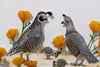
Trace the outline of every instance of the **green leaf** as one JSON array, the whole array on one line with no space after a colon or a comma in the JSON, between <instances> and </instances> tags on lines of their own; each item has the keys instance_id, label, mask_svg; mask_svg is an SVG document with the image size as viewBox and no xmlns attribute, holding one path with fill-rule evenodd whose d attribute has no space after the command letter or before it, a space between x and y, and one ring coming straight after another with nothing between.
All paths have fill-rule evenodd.
<instances>
[{"instance_id":1,"label":"green leaf","mask_svg":"<svg viewBox=\"0 0 100 67\"><path fill-rule=\"evenodd\" d=\"M28 22L28 26L29 25L32 23Z\"/></svg>"},{"instance_id":2,"label":"green leaf","mask_svg":"<svg viewBox=\"0 0 100 67\"><path fill-rule=\"evenodd\" d=\"M100 33L99 31L99 35L100 37Z\"/></svg>"},{"instance_id":3,"label":"green leaf","mask_svg":"<svg viewBox=\"0 0 100 67\"><path fill-rule=\"evenodd\" d=\"M94 47L91 52L95 51L97 49L95 45L94 46Z\"/></svg>"},{"instance_id":4,"label":"green leaf","mask_svg":"<svg viewBox=\"0 0 100 67\"><path fill-rule=\"evenodd\" d=\"M1 56L0 59L1 61Z\"/></svg>"},{"instance_id":5,"label":"green leaf","mask_svg":"<svg viewBox=\"0 0 100 67\"><path fill-rule=\"evenodd\" d=\"M97 50L92 54L97 54L98 52L98 50Z\"/></svg>"},{"instance_id":6,"label":"green leaf","mask_svg":"<svg viewBox=\"0 0 100 67\"><path fill-rule=\"evenodd\" d=\"M62 52L62 47L61 50Z\"/></svg>"},{"instance_id":7,"label":"green leaf","mask_svg":"<svg viewBox=\"0 0 100 67\"><path fill-rule=\"evenodd\" d=\"M90 34L91 40L95 39L94 38L93 35Z\"/></svg>"}]
</instances>

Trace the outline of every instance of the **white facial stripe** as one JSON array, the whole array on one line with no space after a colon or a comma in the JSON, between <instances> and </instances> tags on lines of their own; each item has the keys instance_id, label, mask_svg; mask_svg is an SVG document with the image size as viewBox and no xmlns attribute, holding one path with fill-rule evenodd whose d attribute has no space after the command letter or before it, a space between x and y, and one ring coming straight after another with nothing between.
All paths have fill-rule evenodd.
<instances>
[{"instance_id":1,"label":"white facial stripe","mask_svg":"<svg viewBox=\"0 0 100 67\"><path fill-rule=\"evenodd\" d=\"M38 18L38 20L41 24L43 22L39 20L39 18L40 16L45 15L47 17L45 14L39 14L37 20Z\"/></svg>"},{"instance_id":2,"label":"white facial stripe","mask_svg":"<svg viewBox=\"0 0 100 67\"><path fill-rule=\"evenodd\" d=\"M69 19L65 19L65 21L68 20L66 21L71 21Z\"/></svg>"}]
</instances>

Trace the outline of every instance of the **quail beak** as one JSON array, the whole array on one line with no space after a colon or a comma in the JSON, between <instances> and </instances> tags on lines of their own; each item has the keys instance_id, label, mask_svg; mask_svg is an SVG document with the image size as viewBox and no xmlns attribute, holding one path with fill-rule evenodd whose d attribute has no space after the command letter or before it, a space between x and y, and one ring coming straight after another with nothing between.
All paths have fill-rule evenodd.
<instances>
[{"instance_id":1,"label":"quail beak","mask_svg":"<svg viewBox=\"0 0 100 67\"><path fill-rule=\"evenodd\" d=\"M48 20L47 16L43 16L43 22L45 23L49 23Z\"/></svg>"},{"instance_id":2,"label":"quail beak","mask_svg":"<svg viewBox=\"0 0 100 67\"><path fill-rule=\"evenodd\" d=\"M44 23L45 22L49 23L48 22L47 16L43 16Z\"/></svg>"},{"instance_id":3,"label":"quail beak","mask_svg":"<svg viewBox=\"0 0 100 67\"><path fill-rule=\"evenodd\" d=\"M44 18L42 19L47 20L47 17L45 16L42 17Z\"/></svg>"}]
</instances>

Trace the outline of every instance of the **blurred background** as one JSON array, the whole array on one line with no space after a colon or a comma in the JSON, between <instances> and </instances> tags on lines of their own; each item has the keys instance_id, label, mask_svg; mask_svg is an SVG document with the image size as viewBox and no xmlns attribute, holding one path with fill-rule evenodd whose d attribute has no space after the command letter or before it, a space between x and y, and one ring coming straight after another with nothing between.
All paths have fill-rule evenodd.
<instances>
[{"instance_id":1,"label":"blurred background","mask_svg":"<svg viewBox=\"0 0 100 67\"><path fill-rule=\"evenodd\" d=\"M32 23L36 15L39 11L47 11L45 12L49 11L53 12L54 16L54 19L49 19L49 23L46 25L44 30L45 36L44 47L48 46L53 48L52 42L54 37L61 35L65 35L65 29L61 24L61 23L63 19L62 14L65 14L71 17L74 23L76 29L85 39L87 43L89 42L90 38L89 34L92 33L92 32L89 27L89 23L93 20L98 21L100 21L100 0L0 0L0 47L3 47L7 49L7 51L13 46L9 44L9 41L7 37L6 38L6 34L8 30L8 29L13 28L15 28L19 30L19 33L21 33L22 23L18 16L18 12L21 10L25 10L30 11L31 15L32 14L33 18Z\"/></svg>"}]
</instances>

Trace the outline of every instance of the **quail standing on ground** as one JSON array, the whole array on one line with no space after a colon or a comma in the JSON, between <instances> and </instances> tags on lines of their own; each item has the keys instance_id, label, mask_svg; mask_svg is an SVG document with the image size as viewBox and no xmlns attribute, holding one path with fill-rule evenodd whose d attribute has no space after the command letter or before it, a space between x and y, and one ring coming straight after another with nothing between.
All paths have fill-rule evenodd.
<instances>
[{"instance_id":1,"label":"quail standing on ground","mask_svg":"<svg viewBox=\"0 0 100 67\"><path fill-rule=\"evenodd\" d=\"M66 27L66 36L65 34L66 40L66 44L68 48L72 55L73 54L77 59L75 63L71 63L72 65L79 66L84 66L83 62L85 57L85 60L86 58L89 63L94 63L98 62L98 61L90 51L88 48L86 43L83 37L75 30L72 19L68 16L67 16L64 14L63 13L64 21L61 23L65 26L63 27ZM78 63L79 58L81 61L82 59L81 63Z\"/></svg>"},{"instance_id":2,"label":"quail standing on ground","mask_svg":"<svg viewBox=\"0 0 100 67\"><path fill-rule=\"evenodd\" d=\"M61 52L62 51L56 51L49 47L45 47L44 49L43 47L43 54L44 52L47 57L47 59L50 59L50 56L55 56L55 58L58 57Z\"/></svg>"},{"instance_id":3,"label":"quail standing on ground","mask_svg":"<svg viewBox=\"0 0 100 67\"><path fill-rule=\"evenodd\" d=\"M44 25L47 21L48 23L48 16L52 16L52 13L50 12L39 12L33 22L27 29L23 34L14 45L12 49L6 54L9 55L10 55L20 52L21 57L22 57L22 53L24 52L28 52L27 55L27 60L30 58L28 56L30 52L36 52L41 46L44 40L44 30L43 32Z\"/></svg>"}]
</instances>

